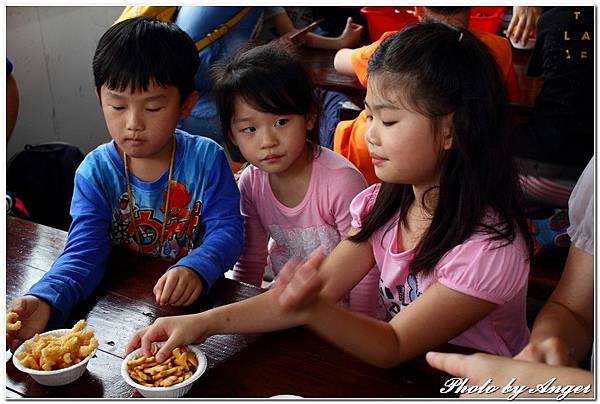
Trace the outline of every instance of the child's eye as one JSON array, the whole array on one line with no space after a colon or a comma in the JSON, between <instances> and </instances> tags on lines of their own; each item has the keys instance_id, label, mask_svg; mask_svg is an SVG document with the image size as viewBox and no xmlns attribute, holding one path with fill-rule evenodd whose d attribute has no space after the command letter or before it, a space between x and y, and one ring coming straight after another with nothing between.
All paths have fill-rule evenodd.
<instances>
[{"instance_id":1,"label":"child's eye","mask_svg":"<svg viewBox=\"0 0 600 404\"><path fill-rule=\"evenodd\" d=\"M256 128L254 127L248 127L241 129L241 132L246 133L252 133L256 132Z\"/></svg>"},{"instance_id":2,"label":"child's eye","mask_svg":"<svg viewBox=\"0 0 600 404\"><path fill-rule=\"evenodd\" d=\"M122 106L117 106L111 105L111 107L115 110L122 110L126 108Z\"/></svg>"},{"instance_id":3,"label":"child's eye","mask_svg":"<svg viewBox=\"0 0 600 404\"><path fill-rule=\"evenodd\" d=\"M397 121L382 121L383 126L385 127L389 127L394 125Z\"/></svg>"},{"instance_id":4,"label":"child's eye","mask_svg":"<svg viewBox=\"0 0 600 404\"><path fill-rule=\"evenodd\" d=\"M274 126L282 126L286 125L289 121L289 119L281 118L276 121Z\"/></svg>"},{"instance_id":5,"label":"child's eye","mask_svg":"<svg viewBox=\"0 0 600 404\"><path fill-rule=\"evenodd\" d=\"M151 112L156 112L162 109L162 107L160 108L146 108L146 111Z\"/></svg>"}]
</instances>

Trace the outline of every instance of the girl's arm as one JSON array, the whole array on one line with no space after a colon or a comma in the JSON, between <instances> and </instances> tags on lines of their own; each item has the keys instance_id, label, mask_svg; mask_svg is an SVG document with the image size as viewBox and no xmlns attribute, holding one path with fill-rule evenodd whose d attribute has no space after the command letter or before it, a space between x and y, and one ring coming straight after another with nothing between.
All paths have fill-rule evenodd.
<instances>
[{"instance_id":1,"label":"girl's arm","mask_svg":"<svg viewBox=\"0 0 600 404\"><path fill-rule=\"evenodd\" d=\"M553 365L566 365L580 362L586 355L593 340L593 307L594 295L593 256L571 244L565 268L558 285L549 299L537 316L531 334L530 342L516 358L520 359L547 363Z\"/></svg>"},{"instance_id":2,"label":"girl's arm","mask_svg":"<svg viewBox=\"0 0 600 404\"><path fill-rule=\"evenodd\" d=\"M264 274L264 270L267 263L269 232L263 227L254 197L253 189L256 184L252 179L252 168L248 167L242 174L239 182L241 203L240 206L241 213L244 219L244 230L243 234L244 240L242 254L233 269L233 277L235 280L251 284L258 287L261 287ZM259 194L258 198L263 197Z\"/></svg>"},{"instance_id":3,"label":"girl's arm","mask_svg":"<svg viewBox=\"0 0 600 404\"><path fill-rule=\"evenodd\" d=\"M221 334L255 333L279 330L292 327L300 324L298 312L282 311L279 305L275 304L279 291L275 288L256 296L236 303L218 307L198 314L158 318L151 326L138 330L130 340L126 349L126 355L141 345L146 356L151 356L150 349L153 341L166 341L157 354L157 360L160 362L168 357L170 352L177 346L195 343L200 343L212 335Z\"/></svg>"},{"instance_id":4,"label":"girl's arm","mask_svg":"<svg viewBox=\"0 0 600 404\"><path fill-rule=\"evenodd\" d=\"M301 321L327 340L340 348L369 363L381 367L392 367L449 341L478 322L497 306L493 303L485 301L453 290L435 282L416 300L406 307L388 323L350 312L321 299L311 307Z\"/></svg>"},{"instance_id":5,"label":"girl's arm","mask_svg":"<svg viewBox=\"0 0 600 404\"><path fill-rule=\"evenodd\" d=\"M222 334L265 332L279 330L300 325L306 304L295 310L283 309L277 302L283 286L276 287L257 296L235 303L219 307L200 313L192 315L159 318L150 326L140 330L131 338L127 348L126 355L141 344L146 354L150 355L150 346L153 341L167 341L160 352L168 352L179 345L202 341L212 335ZM324 256L318 252L312 255L301 267L316 273L318 268L325 269L326 273L333 273L335 268L339 268L347 276L331 277L331 281L339 280L342 284L332 288L323 297L334 304L353 286L343 286L355 284L375 264L369 243L353 243L344 239L323 262ZM277 278L286 279L294 266L294 262L288 262ZM321 285L319 278L316 276L306 282L319 282L312 290L318 293ZM303 301L315 300L305 297Z\"/></svg>"}]
</instances>

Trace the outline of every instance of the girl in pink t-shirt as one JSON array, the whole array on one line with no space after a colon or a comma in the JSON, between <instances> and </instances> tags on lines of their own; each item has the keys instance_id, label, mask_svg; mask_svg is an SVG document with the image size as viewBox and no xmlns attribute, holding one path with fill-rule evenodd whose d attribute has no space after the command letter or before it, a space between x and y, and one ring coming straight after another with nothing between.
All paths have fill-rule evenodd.
<instances>
[{"instance_id":1,"label":"girl in pink t-shirt","mask_svg":"<svg viewBox=\"0 0 600 404\"><path fill-rule=\"evenodd\" d=\"M347 233L351 225L350 204L353 198L367 186L360 172L348 161L337 153L319 146L319 133L317 119L319 109L309 74L294 53L277 43L253 48L239 54L230 61L214 70L214 96L228 145L242 155L250 164L240 176L241 212L244 217L244 249L233 271L234 279L261 287L266 266L276 275L291 258L305 259L318 247L322 245L326 253L330 253ZM379 273L375 268L354 288L342 297L343 305L359 312L374 316L378 298Z\"/></svg>"},{"instance_id":2,"label":"girl in pink t-shirt","mask_svg":"<svg viewBox=\"0 0 600 404\"><path fill-rule=\"evenodd\" d=\"M276 287L257 297L178 320L166 318L158 319L150 328L139 331L130 342L129 351L141 343L147 353L153 340L171 337L160 354L180 344L200 341L212 334L265 331L304 324L337 346L374 365L388 368L448 342L507 356L516 354L526 345L529 335L524 316L531 244L520 206L520 191L510 152L507 127L510 123L506 93L498 67L486 47L469 32L438 23L427 23L409 27L383 41L369 62L369 78L365 103L367 114L366 138L376 174L383 182L360 193L351 204L352 223L351 236L341 241L328 257L318 250L304 264L288 263L279 275ZM380 295L387 310L388 321L375 320L343 309L334 303L364 277L375 264L380 268Z\"/></svg>"}]
</instances>

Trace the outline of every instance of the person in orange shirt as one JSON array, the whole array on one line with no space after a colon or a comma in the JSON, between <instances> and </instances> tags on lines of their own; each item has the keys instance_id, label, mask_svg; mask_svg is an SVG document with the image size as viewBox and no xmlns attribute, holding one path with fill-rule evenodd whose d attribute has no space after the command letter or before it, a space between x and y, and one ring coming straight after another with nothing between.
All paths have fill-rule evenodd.
<instances>
[{"instance_id":1,"label":"person in orange shirt","mask_svg":"<svg viewBox=\"0 0 600 404\"><path fill-rule=\"evenodd\" d=\"M366 125L366 115L364 110L352 121L341 121L335 129L333 149L347 158L362 172L369 185L380 182L375 174L372 162L368 152L364 136ZM511 102L519 100L521 95L512 60L512 50L509 42L506 38L490 33L474 29L469 30L491 50L500 68L506 84L508 97ZM391 31L383 34L379 40L371 44L360 48L352 49L345 48L338 51L335 56L334 65L336 70L340 73L357 77L362 86L367 87L367 65L370 57L385 38L398 31ZM416 6L415 13L421 22L444 22L457 27L466 29L469 25L470 13L470 7L426 7Z\"/></svg>"}]
</instances>

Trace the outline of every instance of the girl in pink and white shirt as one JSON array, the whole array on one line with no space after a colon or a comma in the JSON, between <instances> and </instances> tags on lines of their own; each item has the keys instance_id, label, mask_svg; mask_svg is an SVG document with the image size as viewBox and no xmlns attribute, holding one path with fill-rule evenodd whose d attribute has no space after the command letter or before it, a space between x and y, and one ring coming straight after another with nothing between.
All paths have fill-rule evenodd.
<instances>
[{"instance_id":1,"label":"girl in pink and white shirt","mask_svg":"<svg viewBox=\"0 0 600 404\"><path fill-rule=\"evenodd\" d=\"M215 69L215 99L230 147L236 147L250 164L242 173L239 182L241 197L241 212L244 218L244 249L234 269L234 279L260 287L267 265L276 276L289 259L306 259L318 246L323 246L325 253L329 254L349 231L351 219L349 206L353 198L367 186L361 173L347 160L337 153L319 146L317 117L318 109L309 75L294 53L276 43L251 49L238 55L227 64ZM344 305L355 311L374 316L378 297L378 272L374 268L365 279L342 298Z\"/></svg>"},{"instance_id":2,"label":"girl in pink and white shirt","mask_svg":"<svg viewBox=\"0 0 600 404\"><path fill-rule=\"evenodd\" d=\"M520 206L520 189L510 153L507 126L510 122L506 93L498 67L485 45L467 31L438 23L413 25L384 40L369 61L369 78L365 103L367 114L366 138L377 176L383 181L361 192L351 203L352 230L326 258L320 249L301 264L291 262L281 271L274 288L256 297L184 318L162 318L133 337L129 350L141 343L148 355L151 341L169 337L159 355L178 345L200 341L213 334L268 331L299 325L307 326L336 346L374 365L391 367L448 342L507 356L515 355L526 345L529 335L525 315L525 308L531 241ZM377 320L346 310L335 303L367 274L375 264L381 269L380 294L389 316L388 321Z\"/></svg>"}]
</instances>

